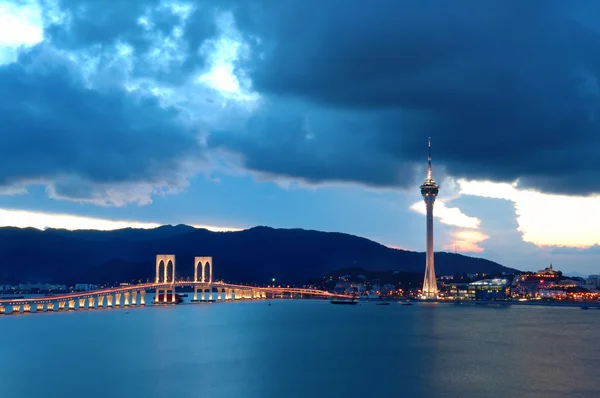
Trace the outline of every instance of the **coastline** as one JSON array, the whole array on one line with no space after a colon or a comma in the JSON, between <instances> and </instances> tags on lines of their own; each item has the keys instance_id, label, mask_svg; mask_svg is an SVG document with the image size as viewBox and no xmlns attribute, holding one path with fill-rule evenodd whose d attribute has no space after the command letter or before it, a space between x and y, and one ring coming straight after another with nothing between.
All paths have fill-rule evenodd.
<instances>
[{"instance_id":1,"label":"coastline","mask_svg":"<svg viewBox=\"0 0 600 398\"><path fill-rule=\"evenodd\" d=\"M514 305L523 306L533 306L556 307L580 307L578 308L586 307L590 309L600 309L600 302L554 302L537 300L527 301L498 301L466 300L462 301L454 300L450 301L441 300L439 301L434 301L441 304L470 305L497 306L495 307L504 306L510 306Z\"/></svg>"}]
</instances>

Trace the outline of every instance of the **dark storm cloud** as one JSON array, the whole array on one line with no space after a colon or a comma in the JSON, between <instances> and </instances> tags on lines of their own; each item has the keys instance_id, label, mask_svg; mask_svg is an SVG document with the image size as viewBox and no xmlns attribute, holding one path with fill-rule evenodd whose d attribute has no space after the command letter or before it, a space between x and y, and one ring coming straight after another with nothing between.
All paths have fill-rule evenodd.
<instances>
[{"instance_id":1,"label":"dark storm cloud","mask_svg":"<svg viewBox=\"0 0 600 398\"><path fill-rule=\"evenodd\" d=\"M358 115L343 111L312 109L285 101L279 104L276 101L271 105L254 114L243 127L229 130L212 132L208 140L208 147L219 148L243 154L244 167L252 170L277 176L299 178L310 183L318 183L323 181L352 182L358 181L371 186L382 187L389 186L391 182L403 185L414 183L414 174L409 163L385 151L385 143L377 141L378 136L371 136L370 131L374 125L379 124L381 129L386 128L380 123L381 115Z\"/></svg>"},{"instance_id":2,"label":"dark storm cloud","mask_svg":"<svg viewBox=\"0 0 600 398\"><path fill-rule=\"evenodd\" d=\"M193 133L177 121L178 115L174 110L162 108L155 99L117 89L102 91L85 88L76 66L40 45L28 53L20 55L19 63L0 66L0 185L9 186L33 180L51 183L56 179L62 182L55 187L58 195L86 198L86 193L81 191L93 186L129 183L145 183L161 185L175 184L182 169L181 163L193 157L200 159L200 148ZM69 180L76 181L80 191L74 192Z\"/></svg>"},{"instance_id":3,"label":"dark storm cloud","mask_svg":"<svg viewBox=\"0 0 600 398\"><path fill-rule=\"evenodd\" d=\"M212 0L194 2L187 20L171 6L174 2L155 0L58 0L56 5L67 17L57 23L47 18L45 30L45 35L56 47L77 51L94 49L94 51L111 49L115 44L126 44L131 45L135 56L134 63L134 75L147 76L180 84L195 68L203 66L205 59L197 53L202 42L216 33L214 21L216 3ZM184 48L180 55L184 56L182 61L172 62L168 71L163 70L157 71L153 64L152 54L156 52L156 47L164 44L166 36L172 38L175 28L182 29L184 36ZM142 17L146 24L141 23Z\"/></svg>"},{"instance_id":4,"label":"dark storm cloud","mask_svg":"<svg viewBox=\"0 0 600 398\"><path fill-rule=\"evenodd\" d=\"M205 40L218 34L215 18L220 12L232 11L238 28L251 48L253 59L237 61L236 70L251 77L253 88L263 96L266 104L240 129L221 129L208 136L209 146L239 153L246 168L269 174L298 178L311 182L350 181L375 186L413 186L416 168L424 164L427 136L432 136L435 171L439 178L442 165L452 176L503 181L520 180L522 184L551 192L581 193L600 192L600 143L598 105L600 62L600 42L597 29L600 17L599 2L472 0L382 0L374 2L335 0L195 1L186 22L167 3L156 0L126 1L58 0L58 7L68 15L64 24L46 23L45 36L53 46L71 51L88 51L100 60L111 60L116 43L128 43L134 48L132 77L150 77L172 85L180 84L205 64L200 50ZM159 66L150 55L175 28L180 29L183 53L166 61L167 67ZM34 77L22 70L29 85L18 88L32 91L46 102L52 80L46 80L38 87ZM115 123L130 120L117 113L123 110L107 100L101 115L108 120L117 111ZM172 114L153 105L158 112L148 112L150 125L158 125L163 115L170 124ZM122 174L137 173L135 168L106 173L120 180L134 179ZM82 174L100 181L102 172L89 167ZM149 32L137 22L142 15L154 26ZM50 115L66 98L50 104L44 115ZM105 79L120 82L125 79L108 73ZM22 105L36 97L23 97ZM14 112L33 112L29 107ZM82 107L81 100L69 100Z\"/></svg>"},{"instance_id":5,"label":"dark storm cloud","mask_svg":"<svg viewBox=\"0 0 600 398\"><path fill-rule=\"evenodd\" d=\"M600 73L600 42L597 26L600 16L600 2L534 1L470 1L396 0L372 2L332 0L317 2L290 1L263 2L235 8L238 26L248 37L259 36L262 44L254 47L255 59L248 65L255 89L281 102L292 98L318 108L337 109L372 122L366 129L359 122L337 123L338 127L314 136L322 143L303 154L304 144L298 142L299 121L288 122L274 112L259 126L249 123L246 135L223 134L212 141L241 152L252 169L316 180L351 180L374 185L408 184L409 179L398 179L398 163L422 161L427 136L433 136L435 161L444 164L450 174L459 177L512 181L520 177L523 184L547 191L574 193L600 192L600 144L598 104L598 77ZM354 164L348 162L362 149ZM297 110L297 120L307 113Z\"/></svg>"}]
</instances>

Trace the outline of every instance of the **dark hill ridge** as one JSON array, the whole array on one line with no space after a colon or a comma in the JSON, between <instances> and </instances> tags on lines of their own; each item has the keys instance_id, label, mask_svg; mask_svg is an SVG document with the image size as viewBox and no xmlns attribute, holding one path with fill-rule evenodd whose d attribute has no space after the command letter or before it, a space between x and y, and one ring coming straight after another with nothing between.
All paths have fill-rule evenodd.
<instances>
[{"instance_id":1,"label":"dark hill ridge","mask_svg":"<svg viewBox=\"0 0 600 398\"><path fill-rule=\"evenodd\" d=\"M337 269L351 267L359 267L369 270L395 270L407 272L423 272L426 254L389 248L364 238L346 234L297 229L275 229L261 226L237 232L212 232L183 225L158 227L154 229L124 229L112 231L81 230L75 231L48 229L42 231L34 229L0 228L0 283L15 280L35 282L40 281L70 283L85 282L96 283L153 279L155 255L160 253L175 254L177 258L177 277L193 277L193 256L213 255L215 278L231 281L265 284L273 278L284 284L301 284L308 279L322 276ZM509 272L514 271L491 261L450 253L436 253L436 270L439 275L469 272Z\"/></svg>"}]
</instances>

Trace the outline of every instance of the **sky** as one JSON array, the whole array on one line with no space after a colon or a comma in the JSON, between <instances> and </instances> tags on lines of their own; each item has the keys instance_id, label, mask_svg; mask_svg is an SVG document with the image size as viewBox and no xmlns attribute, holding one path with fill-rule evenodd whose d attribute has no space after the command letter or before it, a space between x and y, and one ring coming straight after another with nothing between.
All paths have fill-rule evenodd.
<instances>
[{"instance_id":1,"label":"sky","mask_svg":"<svg viewBox=\"0 0 600 398\"><path fill-rule=\"evenodd\" d=\"M421 251L425 249L425 208L418 189L426 175L428 137L432 141L433 178L442 186L435 207L435 249L486 258L522 270L539 270L551 264L566 273L600 273L600 2L594 1L414 0L366 2L355 0L198 0L192 1L0 0L0 226L111 229L126 227L150 228L163 224L185 224L217 230L238 230L258 225L342 232L363 236L390 247Z\"/></svg>"}]
</instances>

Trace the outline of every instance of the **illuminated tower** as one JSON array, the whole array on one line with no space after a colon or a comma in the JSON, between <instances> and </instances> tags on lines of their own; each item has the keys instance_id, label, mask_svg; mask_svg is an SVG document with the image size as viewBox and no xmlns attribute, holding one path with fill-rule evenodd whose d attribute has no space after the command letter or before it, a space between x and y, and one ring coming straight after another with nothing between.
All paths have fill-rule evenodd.
<instances>
[{"instance_id":1,"label":"illuminated tower","mask_svg":"<svg viewBox=\"0 0 600 398\"><path fill-rule=\"evenodd\" d=\"M437 292L438 294L434 267L433 212L434 203L439 191L439 185L432 179L431 152L431 143L429 138L428 172L426 179L420 188L426 207L426 221L427 225L426 238L426 263L423 287L423 298L428 300L437 299Z\"/></svg>"}]
</instances>

